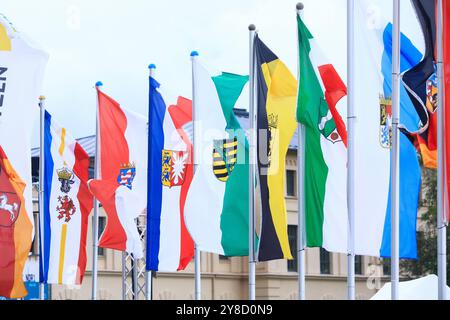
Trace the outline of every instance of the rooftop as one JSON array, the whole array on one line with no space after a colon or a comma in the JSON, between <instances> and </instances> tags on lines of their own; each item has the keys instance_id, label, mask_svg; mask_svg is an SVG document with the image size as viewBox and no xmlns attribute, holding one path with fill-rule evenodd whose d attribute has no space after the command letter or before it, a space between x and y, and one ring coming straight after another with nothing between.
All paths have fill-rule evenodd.
<instances>
[{"instance_id":1,"label":"rooftop","mask_svg":"<svg viewBox=\"0 0 450 320\"><path fill-rule=\"evenodd\" d=\"M95 157L95 135L92 135L84 137L77 139L77 140L83 148L89 155L91 157ZM249 128L249 113L244 109L234 108L234 112L238 119L243 129ZM298 136L297 132L296 132L290 145L290 150L297 150L298 145L297 140L298 142ZM31 150L32 157L39 157L39 147L36 147Z\"/></svg>"}]
</instances>

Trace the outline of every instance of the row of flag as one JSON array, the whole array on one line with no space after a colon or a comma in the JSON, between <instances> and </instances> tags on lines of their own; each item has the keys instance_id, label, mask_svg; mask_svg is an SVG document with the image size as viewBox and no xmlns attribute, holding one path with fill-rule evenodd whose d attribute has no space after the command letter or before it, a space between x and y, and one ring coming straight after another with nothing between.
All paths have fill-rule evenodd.
<instances>
[{"instance_id":1,"label":"row of flag","mask_svg":"<svg viewBox=\"0 0 450 320\"><path fill-rule=\"evenodd\" d=\"M138 259L143 257L143 249L135 218L147 213L146 262L148 271L183 271L194 255L194 242L199 250L229 256L249 256L249 232L255 233L257 260L293 259L287 232L287 212L285 198L285 166L288 149L299 124L304 125L304 196L304 233L307 247L322 247L332 252L348 253L347 166L346 85L334 66L330 64L300 16L297 16L299 81L258 36L254 38L255 83L249 83L256 88L257 172L254 187L258 195L258 227L249 231L251 151L252 144L233 111L250 77L225 72L212 76L197 58L193 58L193 101L180 96L174 105L167 104L154 77L149 77L149 113L147 118L124 108L97 85L97 166L95 178L89 181L89 156L74 138L46 112L43 129L44 178L41 184L44 211L40 213L40 282L56 284L81 284L86 266L86 243L88 219L97 198L107 214L107 225L99 240L100 247L129 252ZM358 119L354 137L356 146L354 252L359 255L391 257L390 182L392 122L392 24L375 0L360 0L356 4L355 101ZM47 55L17 31L4 17L0 16L0 128L0 295L18 299L26 295L21 276L33 237L30 154L31 127L38 111L34 102L40 91ZM400 100L402 132L400 142L400 258L417 259L416 228L421 180L419 153L426 167L437 167L436 68L436 1L411 0L423 30L426 47L425 53L421 53L405 31L401 36L401 70L403 77ZM450 5L444 0L445 35L449 29ZM380 8L376 24L368 20L368 13ZM448 65L450 48L445 41L445 63Z\"/></svg>"}]
</instances>

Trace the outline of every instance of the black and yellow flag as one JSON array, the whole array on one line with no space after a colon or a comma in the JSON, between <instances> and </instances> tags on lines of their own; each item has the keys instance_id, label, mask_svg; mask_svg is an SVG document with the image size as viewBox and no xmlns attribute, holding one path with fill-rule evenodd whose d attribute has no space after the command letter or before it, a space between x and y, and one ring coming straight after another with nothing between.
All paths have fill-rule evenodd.
<instances>
[{"instance_id":1,"label":"black and yellow flag","mask_svg":"<svg viewBox=\"0 0 450 320\"><path fill-rule=\"evenodd\" d=\"M258 256L258 261L267 261L279 259L292 259L288 238L287 227L287 215L285 199L285 165L288 148L297 128L296 117L297 81L283 62L256 36L255 41L255 48L257 72L257 101L258 151L258 163L262 211L262 220Z\"/></svg>"}]
</instances>

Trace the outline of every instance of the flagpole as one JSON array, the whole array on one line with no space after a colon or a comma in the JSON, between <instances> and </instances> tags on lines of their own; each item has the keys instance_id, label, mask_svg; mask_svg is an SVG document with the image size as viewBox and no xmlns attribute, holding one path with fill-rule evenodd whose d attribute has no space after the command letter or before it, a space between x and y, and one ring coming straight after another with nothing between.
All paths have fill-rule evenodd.
<instances>
[{"instance_id":1,"label":"flagpole","mask_svg":"<svg viewBox=\"0 0 450 320\"><path fill-rule=\"evenodd\" d=\"M297 160L298 167L297 169L298 209L297 245L298 244L297 258L298 278L298 300L306 300L306 285L305 281L306 277L305 268L305 224L304 225L305 217L305 191L304 187L305 169L305 130L304 125L298 123L298 137ZM303 13L304 7L303 3L297 3L296 10L297 15L303 18ZM298 88L300 88L300 61L298 60L297 68ZM298 41L298 27L297 25L297 43ZM299 58L299 47L297 46L298 53L297 55Z\"/></svg>"},{"instance_id":2,"label":"flagpole","mask_svg":"<svg viewBox=\"0 0 450 320\"><path fill-rule=\"evenodd\" d=\"M146 270L145 277L145 285L146 283L145 294L146 300L152 300L152 271ZM149 127L148 131L149 133L149 138L147 139L151 139L150 133L151 115L152 112L151 97L149 97L149 113L148 111ZM149 70L149 77L151 78L155 78L156 65L155 64L151 64L148 66ZM149 213L147 210L147 218L146 239L146 254L148 257L148 245L147 247L148 241L148 227ZM147 154L151 155L151 150L149 149ZM149 164L150 166L150 155L148 158ZM151 92L151 88L149 88L149 92ZM147 259L146 262L147 264Z\"/></svg>"},{"instance_id":3,"label":"flagpole","mask_svg":"<svg viewBox=\"0 0 450 320\"><path fill-rule=\"evenodd\" d=\"M254 41L256 33L256 26L252 24L248 26L249 32L249 84L250 88L249 107L249 118L250 126L249 130L251 138L250 140L249 157L249 267L249 277L248 281L249 289L249 300L253 301L256 297L256 267L255 240L255 175L257 159L256 156L256 142L257 138L256 129L255 94L255 68Z\"/></svg>"},{"instance_id":4,"label":"flagpole","mask_svg":"<svg viewBox=\"0 0 450 320\"><path fill-rule=\"evenodd\" d=\"M197 160L196 145L196 141L199 141L198 136L197 138L198 133L196 129L196 121L197 117L195 103L195 69L194 64L199 55L197 51L191 51L192 73L192 95L193 117L193 129L194 163L194 175L196 170L198 161ZM195 242L194 246L195 276L195 300L201 300L201 252L199 248Z\"/></svg>"},{"instance_id":5,"label":"flagpole","mask_svg":"<svg viewBox=\"0 0 450 320\"><path fill-rule=\"evenodd\" d=\"M394 27L393 32L393 50L392 73L393 80L392 99L392 139L391 162L391 184L392 188L391 193L391 300L399 300L399 141L400 137L398 128L400 117L400 0L394 0L393 5L394 9L393 22Z\"/></svg>"},{"instance_id":6,"label":"flagpole","mask_svg":"<svg viewBox=\"0 0 450 320\"><path fill-rule=\"evenodd\" d=\"M98 216L99 204L98 200L94 196L94 208L92 222L93 228L93 232L92 236L93 238L92 277L92 285L91 300L97 300L97 288L98 266ZM100 142L99 131L99 113L98 96L98 92L97 95L96 121L96 149L95 158L94 179L99 179L100 159L99 140ZM100 90L103 85L100 81L95 84L97 90L101 91Z\"/></svg>"},{"instance_id":7,"label":"flagpole","mask_svg":"<svg viewBox=\"0 0 450 320\"><path fill-rule=\"evenodd\" d=\"M44 190L45 169L45 154L44 150L45 142L45 136L44 132L45 126L45 96L39 96L40 118L40 145L39 168L39 194L38 198L39 204L39 226L40 232L39 236L40 240L40 246L41 264L43 260L43 253L42 249L43 247L42 238L43 238L41 233L43 228L44 199L44 195L45 189ZM45 300L45 285L42 281L44 280L40 278L39 287L39 300Z\"/></svg>"},{"instance_id":8,"label":"flagpole","mask_svg":"<svg viewBox=\"0 0 450 320\"><path fill-rule=\"evenodd\" d=\"M444 141L443 133L444 131L444 110L445 106L444 101L444 77L443 54L443 4L442 0L438 0L437 5L438 5L437 26L437 64L438 86L438 158L437 181L437 223L438 233L437 237L438 255L438 300L447 300L447 264L446 260L447 256L446 239L446 226L444 204Z\"/></svg>"},{"instance_id":9,"label":"flagpole","mask_svg":"<svg viewBox=\"0 0 450 320\"><path fill-rule=\"evenodd\" d=\"M348 238L348 257L347 266L348 270L347 287L347 291L348 300L355 300L356 296L355 279L355 233L354 231L355 221L355 143L354 136L356 120L354 93L354 50L355 46L354 23L354 0L347 0L347 82L347 115L348 137L348 142L347 155L348 159L347 180L347 195L348 217L348 228L347 232Z\"/></svg>"}]
</instances>

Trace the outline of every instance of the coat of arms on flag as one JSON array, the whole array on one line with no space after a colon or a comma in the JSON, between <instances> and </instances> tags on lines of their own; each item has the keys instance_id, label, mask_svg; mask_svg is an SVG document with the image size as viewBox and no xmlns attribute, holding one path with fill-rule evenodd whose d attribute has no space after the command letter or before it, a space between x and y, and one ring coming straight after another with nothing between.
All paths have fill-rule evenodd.
<instances>
[{"instance_id":1,"label":"coat of arms on flag","mask_svg":"<svg viewBox=\"0 0 450 320\"><path fill-rule=\"evenodd\" d=\"M189 157L189 153L184 151L180 151L162 150L162 175L161 177L162 185L170 188L176 186L182 186L185 180L186 174L186 170L187 162Z\"/></svg>"},{"instance_id":2,"label":"coat of arms on flag","mask_svg":"<svg viewBox=\"0 0 450 320\"><path fill-rule=\"evenodd\" d=\"M131 191L132 189L132 185L134 178L136 174L136 167L134 163L127 163L129 164L125 164L121 165L119 176L118 175L117 181L119 184L128 187Z\"/></svg>"},{"instance_id":3,"label":"coat of arms on flag","mask_svg":"<svg viewBox=\"0 0 450 320\"><path fill-rule=\"evenodd\" d=\"M65 193L69 193L71 189L71 185L74 184L74 175L72 171L65 167L64 168L57 170L58 179L61 183L61 187L60 188L61 192Z\"/></svg>"},{"instance_id":4,"label":"coat of arms on flag","mask_svg":"<svg viewBox=\"0 0 450 320\"><path fill-rule=\"evenodd\" d=\"M223 182L227 182L229 177L234 169L237 161L238 142L236 137L232 139L214 140L213 159L213 170L215 175L217 179Z\"/></svg>"},{"instance_id":5,"label":"coat of arms on flag","mask_svg":"<svg viewBox=\"0 0 450 320\"><path fill-rule=\"evenodd\" d=\"M427 82L426 88L427 94L426 106L430 113L435 113L437 108L438 98L437 77L435 72L429 79Z\"/></svg>"},{"instance_id":6,"label":"coat of arms on flag","mask_svg":"<svg viewBox=\"0 0 450 320\"><path fill-rule=\"evenodd\" d=\"M339 133L335 122L332 114L330 110L329 109L327 115L323 116L318 126L319 130L324 137L329 141L333 143L337 143L343 141Z\"/></svg>"},{"instance_id":7,"label":"coat of arms on flag","mask_svg":"<svg viewBox=\"0 0 450 320\"><path fill-rule=\"evenodd\" d=\"M14 193L10 192L6 192L0 191L0 227L10 227L14 224L18 217L20 208L20 200L18 196Z\"/></svg>"},{"instance_id":8,"label":"coat of arms on flag","mask_svg":"<svg viewBox=\"0 0 450 320\"><path fill-rule=\"evenodd\" d=\"M19 196L16 193L10 183L8 178L0 167L0 227L11 227L16 221L19 215L21 203Z\"/></svg>"},{"instance_id":9,"label":"coat of arms on flag","mask_svg":"<svg viewBox=\"0 0 450 320\"><path fill-rule=\"evenodd\" d=\"M384 95L380 95L380 143L382 147L388 149L391 147L392 135L392 98L385 98Z\"/></svg>"}]
</instances>

